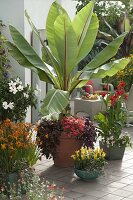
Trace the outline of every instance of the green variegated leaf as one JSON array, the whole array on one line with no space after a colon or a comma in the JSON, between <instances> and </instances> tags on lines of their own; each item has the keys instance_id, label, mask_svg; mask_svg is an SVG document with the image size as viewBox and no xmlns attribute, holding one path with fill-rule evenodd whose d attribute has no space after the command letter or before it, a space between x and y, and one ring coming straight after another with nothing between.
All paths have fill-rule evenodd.
<instances>
[{"instance_id":1,"label":"green variegated leaf","mask_svg":"<svg viewBox=\"0 0 133 200\"><path fill-rule=\"evenodd\" d=\"M92 79L99 78L104 78L106 76L112 76L118 72L119 71L124 69L130 61L130 59L123 59L125 58L113 61L101 66L98 68L97 69L84 72L81 76L81 78L86 80L88 76L89 77Z\"/></svg>"},{"instance_id":2,"label":"green variegated leaf","mask_svg":"<svg viewBox=\"0 0 133 200\"><path fill-rule=\"evenodd\" d=\"M32 70L36 73L37 73L40 79L40 80L45 81L49 83L53 84L52 80L51 79L48 75L44 70L44 69L41 68L41 69L35 66L34 65L33 63L29 62L25 56L24 57L24 53L23 55L16 46L10 42L6 42L6 44L8 47L9 51L11 55L20 65Z\"/></svg>"},{"instance_id":3,"label":"green variegated leaf","mask_svg":"<svg viewBox=\"0 0 133 200\"><path fill-rule=\"evenodd\" d=\"M56 49L57 49L61 64L62 68L63 78L65 75L67 79L68 77L73 70L75 66L76 61L78 52L78 46L77 42L76 35L73 29L70 18L65 14L61 14L63 15L58 16L54 24L55 37L55 41Z\"/></svg>"},{"instance_id":4,"label":"green variegated leaf","mask_svg":"<svg viewBox=\"0 0 133 200\"><path fill-rule=\"evenodd\" d=\"M105 47L101 52L96 55L92 61L88 64L87 65L82 71L86 71L91 69L95 69L100 66L107 62L109 60L114 56L115 56L118 51L118 50L120 46L123 42L124 39L127 34L128 33L124 33L122 34L111 42L112 43L107 44L109 45Z\"/></svg>"},{"instance_id":5,"label":"green variegated leaf","mask_svg":"<svg viewBox=\"0 0 133 200\"><path fill-rule=\"evenodd\" d=\"M47 94L43 102L43 104L41 108L41 113L45 116L50 114L61 113L67 106L69 102L69 93L66 91L55 89L51 89Z\"/></svg>"}]
</instances>

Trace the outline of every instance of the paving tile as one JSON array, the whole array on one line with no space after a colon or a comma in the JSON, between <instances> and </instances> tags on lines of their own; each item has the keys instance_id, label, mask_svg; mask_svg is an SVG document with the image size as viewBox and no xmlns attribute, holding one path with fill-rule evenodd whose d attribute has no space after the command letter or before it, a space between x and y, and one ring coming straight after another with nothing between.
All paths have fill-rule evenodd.
<instances>
[{"instance_id":1,"label":"paving tile","mask_svg":"<svg viewBox=\"0 0 133 200\"><path fill-rule=\"evenodd\" d=\"M124 190L133 192L133 185L129 184L131 185L128 185L122 188Z\"/></svg>"},{"instance_id":2,"label":"paving tile","mask_svg":"<svg viewBox=\"0 0 133 200\"><path fill-rule=\"evenodd\" d=\"M108 192L102 191L101 191L92 190L87 193L87 194L95 197L100 197L98 198L103 197L108 194Z\"/></svg>"},{"instance_id":3,"label":"paving tile","mask_svg":"<svg viewBox=\"0 0 133 200\"><path fill-rule=\"evenodd\" d=\"M124 197L128 197L128 196L133 194L131 191L127 191L122 189L119 189L113 192L112 193L112 194Z\"/></svg>"},{"instance_id":4,"label":"paving tile","mask_svg":"<svg viewBox=\"0 0 133 200\"><path fill-rule=\"evenodd\" d=\"M65 193L64 194L65 197L74 198L78 198L83 196L83 193L79 193L74 191L70 191Z\"/></svg>"},{"instance_id":5,"label":"paving tile","mask_svg":"<svg viewBox=\"0 0 133 200\"><path fill-rule=\"evenodd\" d=\"M76 199L77 200L98 200L98 198L96 197L91 196L89 195L90 196L86 195L81 197Z\"/></svg>"},{"instance_id":6,"label":"paving tile","mask_svg":"<svg viewBox=\"0 0 133 200\"><path fill-rule=\"evenodd\" d=\"M129 179L128 177L120 179L119 180L120 183L129 184L133 184L133 179Z\"/></svg>"},{"instance_id":7,"label":"paving tile","mask_svg":"<svg viewBox=\"0 0 133 200\"><path fill-rule=\"evenodd\" d=\"M133 194L127 197L128 198L130 199L133 200Z\"/></svg>"},{"instance_id":8,"label":"paving tile","mask_svg":"<svg viewBox=\"0 0 133 200\"><path fill-rule=\"evenodd\" d=\"M126 186L127 184L122 183L118 182L114 182L110 184L109 183L108 187L111 186L111 187L122 188Z\"/></svg>"},{"instance_id":9,"label":"paving tile","mask_svg":"<svg viewBox=\"0 0 133 200\"><path fill-rule=\"evenodd\" d=\"M103 198L98 200L123 200L123 197L117 196L118 195L109 194L103 197L101 197Z\"/></svg>"}]
</instances>

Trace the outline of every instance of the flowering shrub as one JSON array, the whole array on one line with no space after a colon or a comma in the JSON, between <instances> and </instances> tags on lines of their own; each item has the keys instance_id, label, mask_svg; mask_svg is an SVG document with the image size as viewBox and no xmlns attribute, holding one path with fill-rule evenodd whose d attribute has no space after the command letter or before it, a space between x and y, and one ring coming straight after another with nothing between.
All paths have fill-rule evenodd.
<instances>
[{"instance_id":1,"label":"flowering shrub","mask_svg":"<svg viewBox=\"0 0 133 200\"><path fill-rule=\"evenodd\" d=\"M84 147L81 148L81 149L75 152L75 155L72 155L72 157L74 161L74 165L76 169L81 170L85 170L89 171L100 170L98 171L102 170L106 162L105 161L105 152L104 154L103 149L99 149L97 148L94 150L90 148Z\"/></svg>"},{"instance_id":2,"label":"flowering shrub","mask_svg":"<svg viewBox=\"0 0 133 200\"><path fill-rule=\"evenodd\" d=\"M36 102L35 93L33 89L28 85L25 87L23 86L21 81L20 78L15 78L17 79L6 79L0 80L0 97L1 95L0 102L0 121L5 119L7 118L12 120L13 121L21 121L25 118L27 110L27 108L30 106L34 106L35 108Z\"/></svg>"},{"instance_id":3,"label":"flowering shrub","mask_svg":"<svg viewBox=\"0 0 133 200\"><path fill-rule=\"evenodd\" d=\"M95 128L93 124L89 119L90 118L82 118L70 116L68 117L64 117L60 120L52 120L42 119L38 127L37 136L38 145L42 150L43 155L45 155L47 159L48 158L54 157L56 151L56 147L60 142L59 138L61 135L62 134L66 135L71 138L72 137L76 137L76 138L81 140L82 141L84 146L92 147L93 149L94 145L94 142L96 142L96 132Z\"/></svg>"},{"instance_id":4,"label":"flowering shrub","mask_svg":"<svg viewBox=\"0 0 133 200\"><path fill-rule=\"evenodd\" d=\"M40 157L41 156L40 151L36 146L36 142L32 140L32 136L34 129L35 128L32 128L31 124L25 123L14 123L8 119L1 122L0 123L0 170L2 172L8 173L11 172L18 171L20 167L20 163L24 160L27 162L28 166L33 166Z\"/></svg>"},{"instance_id":5,"label":"flowering shrub","mask_svg":"<svg viewBox=\"0 0 133 200\"><path fill-rule=\"evenodd\" d=\"M99 114L95 116L96 121L98 122L99 128L98 127L99 136L101 136L102 142L112 146L115 144L119 145L117 146L125 145L125 146L130 144L130 140L129 136L121 136L123 125L124 127L126 115L125 110L123 107L123 102L127 100L128 97L124 89L125 85L126 84L122 81L120 81L117 87L117 88L113 94L108 94L104 93L102 94L104 105L105 103L105 110L104 112L100 112Z\"/></svg>"}]
</instances>

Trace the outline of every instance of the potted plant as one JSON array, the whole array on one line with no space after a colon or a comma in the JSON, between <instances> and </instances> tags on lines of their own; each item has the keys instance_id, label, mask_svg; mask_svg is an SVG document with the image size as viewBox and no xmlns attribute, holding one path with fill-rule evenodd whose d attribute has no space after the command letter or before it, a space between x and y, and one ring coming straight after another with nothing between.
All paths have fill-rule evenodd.
<instances>
[{"instance_id":1,"label":"potted plant","mask_svg":"<svg viewBox=\"0 0 133 200\"><path fill-rule=\"evenodd\" d=\"M21 66L26 67L32 70L37 73L41 80L50 83L54 86L54 89L49 90L47 94L41 109L41 113L44 115L59 113L63 112L67 112L70 98L69 98L75 88L82 87L89 80L93 78L103 78L108 75L108 76L112 76L120 70L125 68L128 63L130 62L130 58L124 58L117 60L109 60L114 56L115 56L127 33L123 33L123 34L116 38L89 62L81 71L77 71L78 69L77 67L79 62L90 52L94 44L97 34L99 26L99 21L96 14L93 12L94 4L93 0L83 8L79 11L72 22L70 18L65 10L57 2L53 2L50 8L47 19L46 24L46 35L48 42L49 46L46 46L41 37L38 31L32 22L26 11L26 16L33 30L38 37L42 45L42 59L38 56L32 47L25 39L19 31L14 27L10 25L10 31L14 44L10 42L6 43L9 49L10 53L17 61ZM48 68L50 64L52 68Z\"/></svg>"},{"instance_id":2,"label":"potted plant","mask_svg":"<svg viewBox=\"0 0 133 200\"><path fill-rule=\"evenodd\" d=\"M43 119L40 123L38 127L37 136L38 145L42 150L42 154L46 156L46 158L49 158L53 157L55 166L65 167L69 167L74 165L74 163L71 157L71 156L76 150L80 149L83 144L92 148L94 147L94 142L96 142L96 132L95 127L89 118L84 118L73 116L65 116L60 120L51 120Z\"/></svg>"},{"instance_id":3,"label":"potted plant","mask_svg":"<svg viewBox=\"0 0 133 200\"><path fill-rule=\"evenodd\" d=\"M80 150L76 151L74 155L72 155L72 157L74 161L74 170L77 176L78 176L83 179L87 180L91 179L95 179L99 177L103 172L104 170L104 166L106 162L105 161L105 154L103 150L104 149L97 149L99 148L93 149L85 147L82 147Z\"/></svg>"},{"instance_id":4,"label":"potted plant","mask_svg":"<svg viewBox=\"0 0 133 200\"><path fill-rule=\"evenodd\" d=\"M122 133L122 129L125 123L125 119L126 115L125 110L123 106L124 101L127 99L127 95L124 90L125 84L123 81L120 81L114 93L109 94L103 93L102 95L103 101L105 105L105 110L104 112L100 112L99 114L95 116L95 118L98 123L98 134L100 137L100 144L101 148L103 148L106 153L106 158L110 160L118 159L122 159L124 154L125 148L127 145L131 146L131 144L130 137L127 135L123 135Z\"/></svg>"},{"instance_id":5,"label":"potted plant","mask_svg":"<svg viewBox=\"0 0 133 200\"><path fill-rule=\"evenodd\" d=\"M1 159L0 166L0 187L4 188L4 186L6 186L5 190L6 192L9 186L9 182L13 187L13 184L17 184L19 178L21 173L21 169L23 169L25 164L27 168L31 168L37 161L41 156L41 154L40 150L37 146L35 141L32 140L32 136L34 129L31 125L32 124L24 123L15 123L8 119L5 120L0 122L0 161Z\"/></svg>"}]
</instances>

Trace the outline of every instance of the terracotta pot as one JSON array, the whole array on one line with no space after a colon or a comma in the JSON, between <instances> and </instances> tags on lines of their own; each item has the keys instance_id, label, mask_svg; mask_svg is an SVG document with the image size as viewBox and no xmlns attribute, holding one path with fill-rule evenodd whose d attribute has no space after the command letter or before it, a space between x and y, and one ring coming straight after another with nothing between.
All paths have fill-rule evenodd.
<instances>
[{"instance_id":1,"label":"terracotta pot","mask_svg":"<svg viewBox=\"0 0 133 200\"><path fill-rule=\"evenodd\" d=\"M70 167L74 166L74 162L72 158L71 159L71 155L73 155L77 149L78 151L82 146L82 141L75 138L69 138L69 137L62 134L60 137L60 143L58 146L57 144L56 153L54 157L54 164L59 167Z\"/></svg>"}]
</instances>

